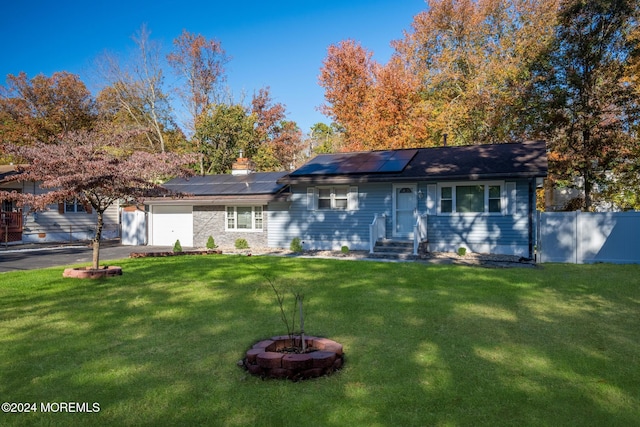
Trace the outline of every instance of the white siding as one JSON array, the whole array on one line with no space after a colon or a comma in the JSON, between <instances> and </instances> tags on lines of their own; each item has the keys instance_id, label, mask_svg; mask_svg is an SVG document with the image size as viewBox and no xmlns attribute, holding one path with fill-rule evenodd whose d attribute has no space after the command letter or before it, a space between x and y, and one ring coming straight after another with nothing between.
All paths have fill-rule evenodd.
<instances>
[{"instance_id":1,"label":"white siding","mask_svg":"<svg viewBox=\"0 0 640 427\"><path fill-rule=\"evenodd\" d=\"M59 214L57 204L51 204L47 210L30 213L25 217L23 236L23 242L65 242L89 240L94 239L97 222L97 216L95 212L89 213L84 212ZM120 237L118 205L114 203L105 212L104 216L103 239L110 239Z\"/></svg>"}]
</instances>

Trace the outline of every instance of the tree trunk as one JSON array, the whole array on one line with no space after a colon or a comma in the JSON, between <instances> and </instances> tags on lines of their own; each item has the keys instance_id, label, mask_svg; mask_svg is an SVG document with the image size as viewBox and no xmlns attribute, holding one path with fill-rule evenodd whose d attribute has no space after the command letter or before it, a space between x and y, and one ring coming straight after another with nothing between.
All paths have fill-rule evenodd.
<instances>
[{"instance_id":1,"label":"tree trunk","mask_svg":"<svg viewBox=\"0 0 640 427\"><path fill-rule=\"evenodd\" d=\"M584 203L585 207L585 212L591 212L593 203L592 200L592 184L590 178L591 177L587 174L586 173L584 186L585 192L585 199Z\"/></svg>"},{"instance_id":2,"label":"tree trunk","mask_svg":"<svg viewBox=\"0 0 640 427\"><path fill-rule=\"evenodd\" d=\"M585 212L590 212L592 208L592 191L593 187L591 179L591 174L587 166L583 172L584 188L584 208Z\"/></svg>"},{"instance_id":3,"label":"tree trunk","mask_svg":"<svg viewBox=\"0 0 640 427\"><path fill-rule=\"evenodd\" d=\"M96 232L95 236L93 240L93 252L92 269L99 269L99 256L101 236L102 231L103 227L103 212L97 209L97 225Z\"/></svg>"},{"instance_id":4,"label":"tree trunk","mask_svg":"<svg viewBox=\"0 0 640 427\"><path fill-rule=\"evenodd\" d=\"M592 173L593 165L591 132L590 131L588 122L584 118L580 126L583 126L582 135L582 141L584 156L584 169L583 173L584 185L584 212L591 212L592 200ZM588 105L588 102L584 103Z\"/></svg>"}]
</instances>

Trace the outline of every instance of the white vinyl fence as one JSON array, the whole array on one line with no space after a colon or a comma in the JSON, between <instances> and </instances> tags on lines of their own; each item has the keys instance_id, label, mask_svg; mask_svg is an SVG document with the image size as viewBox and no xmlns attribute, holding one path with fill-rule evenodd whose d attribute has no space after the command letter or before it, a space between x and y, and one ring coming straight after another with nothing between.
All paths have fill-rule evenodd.
<instances>
[{"instance_id":1,"label":"white vinyl fence","mask_svg":"<svg viewBox=\"0 0 640 427\"><path fill-rule=\"evenodd\" d=\"M578 211L574 212L540 212L538 232L538 244L539 262L588 263L604 262L609 263L640 263L640 212L620 212L586 213Z\"/></svg>"},{"instance_id":2,"label":"white vinyl fence","mask_svg":"<svg viewBox=\"0 0 640 427\"><path fill-rule=\"evenodd\" d=\"M121 213L121 223L122 227L121 236L121 245L146 245L147 241L146 237L147 233L146 226L146 212L138 210L132 211L123 211Z\"/></svg>"}]
</instances>

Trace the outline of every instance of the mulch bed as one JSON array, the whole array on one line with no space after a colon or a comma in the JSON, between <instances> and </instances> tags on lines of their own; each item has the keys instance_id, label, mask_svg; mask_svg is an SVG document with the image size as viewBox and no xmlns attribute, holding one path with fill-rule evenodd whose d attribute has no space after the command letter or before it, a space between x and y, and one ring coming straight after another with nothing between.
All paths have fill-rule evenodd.
<instances>
[{"instance_id":1,"label":"mulch bed","mask_svg":"<svg viewBox=\"0 0 640 427\"><path fill-rule=\"evenodd\" d=\"M222 254L222 250L195 250L193 251L182 251L176 252L172 251L152 252L131 252L129 256L131 258L158 257L165 257L187 255L199 255L218 254Z\"/></svg>"},{"instance_id":2,"label":"mulch bed","mask_svg":"<svg viewBox=\"0 0 640 427\"><path fill-rule=\"evenodd\" d=\"M247 256L256 255L293 256L329 258L337 258L357 260L372 258L368 251L353 250L346 253L339 251L317 250L309 250L297 253L284 249L264 248L238 250L234 249L197 250L178 252L169 251L153 252L130 252L130 258L156 257L165 257L185 255L231 254ZM469 253L461 256L455 253L437 252L429 252L412 259L416 261L473 266L478 266L498 268L521 267L533 267L537 266L536 262L517 256L491 254Z\"/></svg>"}]
</instances>

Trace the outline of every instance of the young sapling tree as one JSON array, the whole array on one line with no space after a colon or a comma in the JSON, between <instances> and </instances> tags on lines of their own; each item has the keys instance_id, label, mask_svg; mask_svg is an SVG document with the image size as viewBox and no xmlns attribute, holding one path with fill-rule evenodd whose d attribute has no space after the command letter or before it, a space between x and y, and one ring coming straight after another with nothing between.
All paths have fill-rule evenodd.
<instances>
[{"instance_id":1,"label":"young sapling tree","mask_svg":"<svg viewBox=\"0 0 640 427\"><path fill-rule=\"evenodd\" d=\"M303 354L307 350L305 338L304 325L304 312L303 305L304 295L298 292L293 292L294 298L294 305L291 320L287 314L285 308L285 294L277 289L272 279L265 275L265 278L276 296L276 300L278 304L281 318L286 327L287 331L292 347L295 347L295 342L294 338L295 332L295 323L296 311L298 315L300 323L300 332L299 330L301 345L301 351Z\"/></svg>"}]
</instances>

